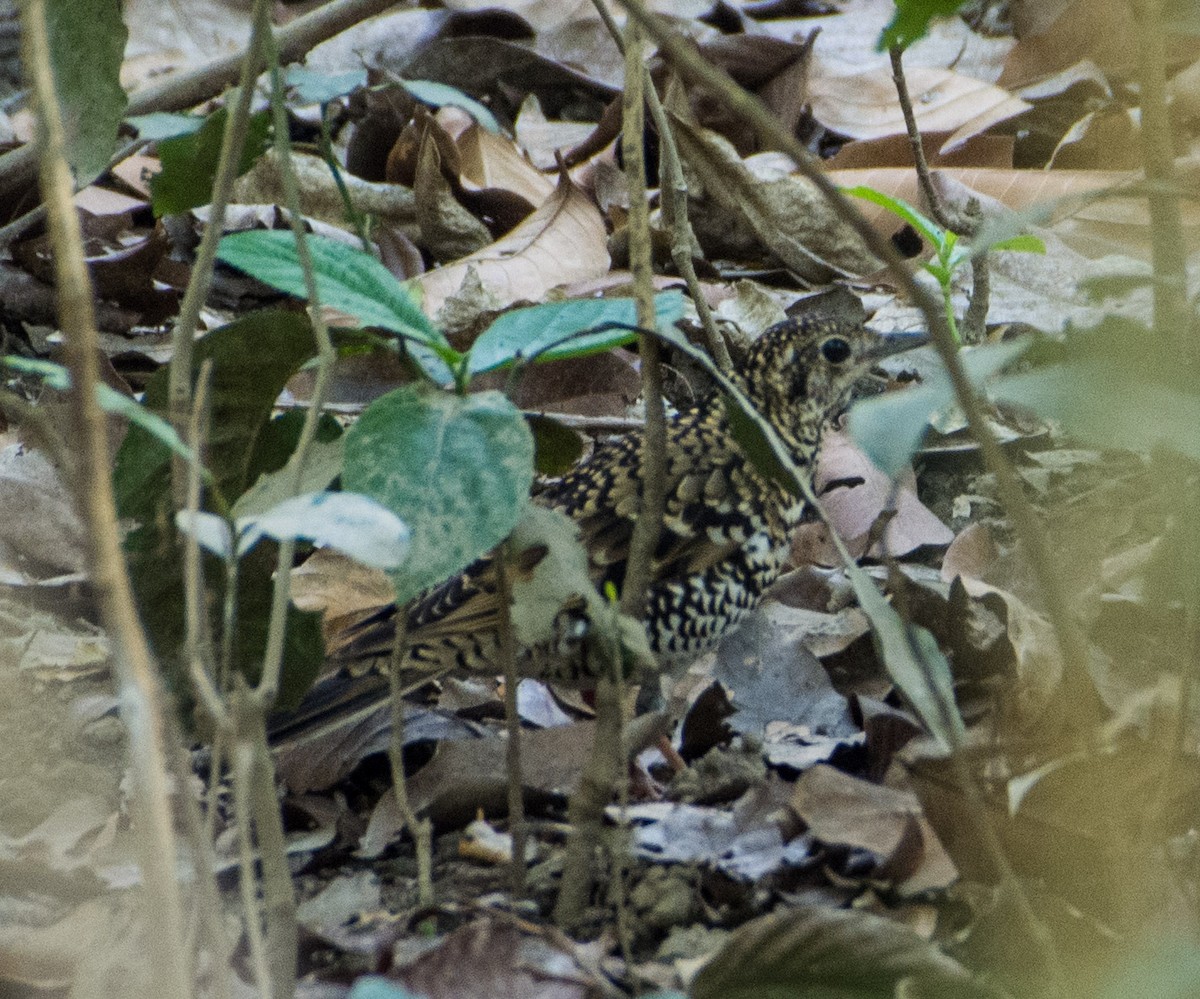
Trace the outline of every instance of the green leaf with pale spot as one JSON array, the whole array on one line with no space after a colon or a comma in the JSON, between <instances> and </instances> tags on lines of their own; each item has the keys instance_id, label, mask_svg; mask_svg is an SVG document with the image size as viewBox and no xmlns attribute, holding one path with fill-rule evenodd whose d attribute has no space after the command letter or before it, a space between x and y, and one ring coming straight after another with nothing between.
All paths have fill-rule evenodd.
<instances>
[{"instance_id":1,"label":"green leaf with pale spot","mask_svg":"<svg viewBox=\"0 0 1200 999\"><path fill-rule=\"evenodd\" d=\"M503 540L518 520L533 478L533 439L521 413L502 393L490 391L463 397L418 385L409 385L385 395L371 405L345 437L343 488L372 497L399 516L412 529L412 545L406 566L391 576L401 603L459 571Z\"/></svg>"}]
</instances>

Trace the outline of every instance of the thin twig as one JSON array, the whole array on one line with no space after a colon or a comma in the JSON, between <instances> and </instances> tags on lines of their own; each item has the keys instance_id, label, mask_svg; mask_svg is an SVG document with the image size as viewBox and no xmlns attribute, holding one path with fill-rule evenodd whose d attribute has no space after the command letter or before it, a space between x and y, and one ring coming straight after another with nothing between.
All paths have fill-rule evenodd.
<instances>
[{"instance_id":1,"label":"thin twig","mask_svg":"<svg viewBox=\"0 0 1200 999\"><path fill-rule=\"evenodd\" d=\"M511 889L516 896L525 891L527 829L524 808L521 745L521 720L519 716L517 690L520 679L518 675L516 641L512 618L512 590L508 564L512 544L506 541L497 548L494 561L497 573L497 595L499 603L498 635L500 660L505 681L504 702L507 732L506 761L508 786L509 827L512 842Z\"/></svg>"},{"instance_id":2,"label":"thin twig","mask_svg":"<svg viewBox=\"0 0 1200 999\"><path fill-rule=\"evenodd\" d=\"M395 632L389 666L390 712L391 725L388 756L393 783L393 792L399 814L414 841L414 849L418 866L418 898L421 905L428 905L433 903L432 856L432 823L428 817L418 817L412 808L408 795L403 759L404 737L404 696L406 691L402 681L407 642L407 606L398 606L396 616Z\"/></svg>"},{"instance_id":3,"label":"thin twig","mask_svg":"<svg viewBox=\"0 0 1200 999\"><path fill-rule=\"evenodd\" d=\"M649 73L649 68L644 66L645 79L644 88L647 104L660 138L660 186L663 222L670 227L672 260L687 286L689 294L696 308L709 353L721 370L728 371L733 368L726 344L717 327L696 274L692 258L698 247L687 213L687 188L674 135L664 108ZM592 0L593 5L622 56L627 53L621 31L604 0Z\"/></svg>"},{"instance_id":4,"label":"thin twig","mask_svg":"<svg viewBox=\"0 0 1200 999\"><path fill-rule=\"evenodd\" d=\"M952 212L934 187L925 154L922 139L913 109L903 65L903 49L893 46L889 51L893 74L893 80L904 119L919 186L931 215L941 227L971 238L978 232L979 210L977 199L972 198L966 212ZM970 298L961 329L963 341L967 343L979 343L984 339L990 298L989 255L985 250L972 256L972 286Z\"/></svg>"},{"instance_id":5,"label":"thin twig","mask_svg":"<svg viewBox=\"0 0 1200 999\"><path fill-rule=\"evenodd\" d=\"M1151 225L1155 325L1166 341L1193 365L1200 356L1200 350L1188 328L1186 252L1182 232L1179 196L1175 179L1173 137L1165 95L1166 48L1162 23L1164 0L1135 0L1131 5L1137 21L1141 118L1141 149L1145 174L1150 186L1148 201Z\"/></svg>"},{"instance_id":6,"label":"thin twig","mask_svg":"<svg viewBox=\"0 0 1200 999\"><path fill-rule=\"evenodd\" d=\"M640 460L641 497L638 518L632 533L621 595L621 612L637 619L643 618L646 591L652 575L652 564L661 529L665 501L666 427L659 342L654 336L639 332L639 352L642 363L642 384L646 424L642 436ZM646 330L656 326L652 279L652 255L649 231L649 213L646 201L644 135L645 120L643 42L634 22L627 26L626 76L623 106L622 147L630 203L628 223L631 267L638 325Z\"/></svg>"},{"instance_id":7,"label":"thin twig","mask_svg":"<svg viewBox=\"0 0 1200 999\"><path fill-rule=\"evenodd\" d=\"M134 804L148 912L154 911L155 921L147 955L154 993L185 999L193 994L194 983L189 975L181 891L176 879L178 852L168 779L168 737L163 694L150 649L136 610L117 532L117 515L110 477L106 420L97 403L100 349L93 308L93 290L84 259L79 221L72 201L73 181L65 154L65 131L55 88L44 0L27 0L22 7L23 62L31 87L39 130L41 189L47 205L62 328L66 333L66 356L73 383L69 396L76 440L76 496L89 543L89 566L94 589L113 647L123 719L128 730Z\"/></svg>"},{"instance_id":8,"label":"thin twig","mask_svg":"<svg viewBox=\"0 0 1200 999\"><path fill-rule=\"evenodd\" d=\"M207 222L200 241L172 334L172 353L168 375L168 418L178 433L184 433L191 399L193 346L201 309L208 296L219 242L222 236L226 209L238 172L249 125L249 112L254 93L254 82L261 66L264 29L261 18L254 17L251 35L243 57L237 99L227 111ZM172 479L177 506L182 506L186 490L187 467L178 455L172 457Z\"/></svg>"},{"instance_id":9,"label":"thin twig","mask_svg":"<svg viewBox=\"0 0 1200 999\"><path fill-rule=\"evenodd\" d=\"M274 994L258 897L254 846L251 832L254 813L252 797L254 750L250 743L239 736L233 755L232 788L237 818L239 869L239 889L255 986L261 999L270 999ZM235 700L244 702L246 691L242 685L234 694ZM240 714L244 709L244 704L235 703L234 712Z\"/></svg>"}]
</instances>

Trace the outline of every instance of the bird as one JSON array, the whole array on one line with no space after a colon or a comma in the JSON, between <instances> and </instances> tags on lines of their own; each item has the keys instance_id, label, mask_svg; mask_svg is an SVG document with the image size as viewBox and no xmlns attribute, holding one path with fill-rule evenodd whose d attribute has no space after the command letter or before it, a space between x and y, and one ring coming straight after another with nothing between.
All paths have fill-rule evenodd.
<instances>
[{"instance_id":1,"label":"bird","mask_svg":"<svg viewBox=\"0 0 1200 999\"><path fill-rule=\"evenodd\" d=\"M653 557L643 619L648 647L664 669L714 647L753 611L787 564L791 534L805 513L805 500L757 468L738 445L719 391L715 389L669 417L666 426L665 505L661 531ZM849 319L804 314L772 326L750 345L744 362L732 376L759 414L770 423L800 472L811 480L824 428L846 407L857 382L883 357L916 345L912 336L884 337ZM642 430L636 430L598 442L591 454L532 498L535 505L564 513L575 525L588 557L590 579L599 593L619 593L625 579L630 540L640 507ZM494 675L503 670L498 664L500 603L494 552L410 602L406 609L404 666L427 676L454 670ZM296 710L274 717L270 727L273 744L295 744L362 718L386 704L391 686L386 671L391 660L399 608L392 603L369 613L338 636L333 657L340 669L315 685ZM580 649L588 627L588 601L567 596L557 621L555 648L521 656L523 674L582 687L594 678ZM517 555L515 573L532 570L546 551L535 546Z\"/></svg>"}]
</instances>

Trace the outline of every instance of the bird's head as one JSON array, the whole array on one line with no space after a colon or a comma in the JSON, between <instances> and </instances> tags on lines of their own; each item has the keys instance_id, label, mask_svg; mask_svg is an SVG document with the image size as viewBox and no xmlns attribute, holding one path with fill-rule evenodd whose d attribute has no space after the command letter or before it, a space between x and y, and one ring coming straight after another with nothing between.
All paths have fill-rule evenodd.
<instances>
[{"instance_id":1,"label":"bird's head","mask_svg":"<svg viewBox=\"0 0 1200 999\"><path fill-rule=\"evenodd\" d=\"M796 458L807 464L819 446L822 427L848 404L854 385L882 358L920 344L922 338L906 335L887 337L865 330L861 325L827 318L803 317L784 321L768 329L752 345L741 373L749 398L791 447Z\"/></svg>"}]
</instances>

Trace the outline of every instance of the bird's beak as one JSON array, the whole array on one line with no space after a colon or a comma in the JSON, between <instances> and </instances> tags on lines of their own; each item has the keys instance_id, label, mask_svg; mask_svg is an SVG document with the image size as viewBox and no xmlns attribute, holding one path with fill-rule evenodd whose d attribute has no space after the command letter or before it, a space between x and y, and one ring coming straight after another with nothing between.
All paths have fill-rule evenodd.
<instances>
[{"instance_id":1,"label":"bird's beak","mask_svg":"<svg viewBox=\"0 0 1200 999\"><path fill-rule=\"evenodd\" d=\"M926 333L903 333L877 334L875 343L868 346L861 357L863 361L873 363L887 357L929 344L930 339Z\"/></svg>"}]
</instances>

